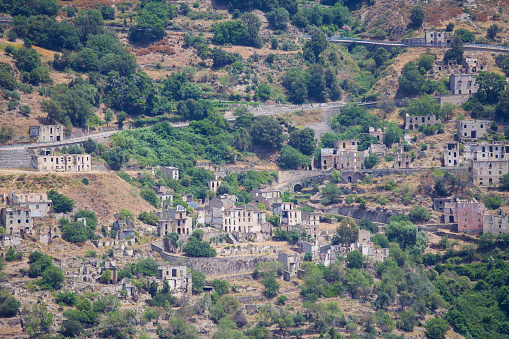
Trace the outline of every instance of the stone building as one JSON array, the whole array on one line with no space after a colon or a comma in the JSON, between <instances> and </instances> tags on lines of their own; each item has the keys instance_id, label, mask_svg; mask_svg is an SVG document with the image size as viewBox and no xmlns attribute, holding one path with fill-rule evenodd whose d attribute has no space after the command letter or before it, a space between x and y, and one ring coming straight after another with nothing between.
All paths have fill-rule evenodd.
<instances>
[{"instance_id":1,"label":"stone building","mask_svg":"<svg viewBox=\"0 0 509 339\"><path fill-rule=\"evenodd\" d=\"M158 223L159 235L164 236L170 233L175 232L179 234L184 234L188 235L192 233L192 218L188 216L185 208L181 205L177 205L176 208L171 208L170 205L165 203L163 206L163 210L161 214L161 218Z\"/></svg>"},{"instance_id":2,"label":"stone building","mask_svg":"<svg viewBox=\"0 0 509 339\"><path fill-rule=\"evenodd\" d=\"M332 169L351 170L355 170L362 169L363 167L364 158L368 155L368 151L358 151L359 140L339 140L334 142L334 148L321 149L321 166L322 170Z\"/></svg>"},{"instance_id":3,"label":"stone building","mask_svg":"<svg viewBox=\"0 0 509 339\"><path fill-rule=\"evenodd\" d=\"M28 206L31 212L31 216L35 218L46 218L51 211L52 205L52 200L48 199L47 194L45 193L29 193L17 194L11 189L5 198L7 205L18 206Z\"/></svg>"},{"instance_id":4,"label":"stone building","mask_svg":"<svg viewBox=\"0 0 509 339\"><path fill-rule=\"evenodd\" d=\"M385 144L381 143L382 144L371 144L369 148L369 154L375 154L380 157L384 157L385 156L387 152L387 148Z\"/></svg>"},{"instance_id":5,"label":"stone building","mask_svg":"<svg viewBox=\"0 0 509 339\"><path fill-rule=\"evenodd\" d=\"M167 281L171 292L179 297L186 296L190 297L192 294L192 276L190 270L188 273L187 266L158 266L157 279L162 282Z\"/></svg>"},{"instance_id":6,"label":"stone building","mask_svg":"<svg viewBox=\"0 0 509 339\"><path fill-rule=\"evenodd\" d=\"M490 139L487 143L486 141L475 143L468 143L464 144L465 150L465 158L468 160L486 161L506 159L505 154L509 152L509 146L504 143L496 142Z\"/></svg>"},{"instance_id":7,"label":"stone building","mask_svg":"<svg viewBox=\"0 0 509 339\"><path fill-rule=\"evenodd\" d=\"M207 180L207 185L208 189L213 191L216 192L219 187L221 183L221 179L217 176L215 176L213 180Z\"/></svg>"},{"instance_id":8,"label":"stone building","mask_svg":"<svg viewBox=\"0 0 509 339\"><path fill-rule=\"evenodd\" d=\"M173 201L173 190L168 188L164 186L158 186L160 187L154 186L153 185L152 189L156 194L157 197L161 203L161 206L166 199L170 199L170 201Z\"/></svg>"},{"instance_id":9,"label":"stone building","mask_svg":"<svg viewBox=\"0 0 509 339\"><path fill-rule=\"evenodd\" d=\"M432 209L436 211L438 211L444 213L444 210L446 203L453 203L454 201L454 199L449 197L448 198L444 198L440 197L438 198L434 198L433 201Z\"/></svg>"},{"instance_id":10,"label":"stone building","mask_svg":"<svg viewBox=\"0 0 509 339\"><path fill-rule=\"evenodd\" d=\"M471 167L472 171L473 181L475 185L498 185L503 175L509 172L508 164L508 160L498 160L480 161L472 160Z\"/></svg>"},{"instance_id":11,"label":"stone building","mask_svg":"<svg viewBox=\"0 0 509 339\"><path fill-rule=\"evenodd\" d=\"M227 232L252 233L260 233L262 230L262 226L266 221L266 213L263 211L257 211L253 206L249 204L245 206L236 206L233 208L224 211L223 216L222 228Z\"/></svg>"},{"instance_id":12,"label":"stone building","mask_svg":"<svg viewBox=\"0 0 509 339\"><path fill-rule=\"evenodd\" d=\"M468 139L473 139L482 138L486 135L487 128L489 121L487 120L464 120L462 121L457 121L457 135L459 140Z\"/></svg>"},{"instance_id":13,"label":"stone building","mask_svg":"<svg viewBox=\"0 0 509 339\"><path fill-rule=\"evenodd\" d=\"M170 179L178 180L179 178L179 169L175 167L165 166L159 166L161 173L165 175Z\"/></svg>"},{"instance_id":14,"label":"stone building","mask_svg":"<svg viewBox=\"0 0 509 339\"><path fill-rule=\"evenodd\" d=\"M284 281L289 281L296 276L299 269L302 261L301 257L298 253L294 253L278 252L278 262L282 263L284 267L283 275Z\"/></svg>"},{"instance_id":15,"label":"stone building","mask_svg":"<svg viewBox=\"0 0 509 339\"><path fill-rule=\"evenodd\" d=\"M310 212L302 211L302 218L301 227L305 229L307 234L313 238L317 238L319 234L320 230L320 214L316 212Z\"/></svg>"},{"instance_id":16,"label":"stone building","mask_svg":"<svg viewBox=\"0 0 509 339\"><path fill-rule=\"evenodd\" d=\"M404 38L402 42L406 45L415 46L433 45L440 46L447 46L451 44L453 32L441 31L429 31L427 30L424 37L410 38Z\"/></svg>"},{"instance_id":17,"label":"stone building","mask_svg":"<svg viewBox=\"0 0 509 339\"><path fill-rule=\"evenodd\" d=\"M407 114L406 113L405 120L405 130L419 130L419 126L424 125L436 125L441 123L441 120L436 118L434 115L422 116L411 116Z\"/></svg>"},{"instance_id":18,"label":"stone building","mask_svg":"<svg viewBox=\"0 0 509 339\"><path fill-rule=\"evenodd\" d=\"M480 234L483 230L483 218L487 213L484 205L485 204L474 199L472 201L456 199L457 201L445 203L444 210L444 220L446 224L458 224L458 232L473 234Z\"/></svg>"},{"instance_id":19,"label":"stone building","mask_svg":"<svg viewBox=\"0 0 509 339\"><path fill-rule=\"evenodd\" d=\"M36 126L29 126L29 133L31 138L35 138L39 142L56 142L64 140L64 127L60 125L40 125Z\"/></svg>"},{"instance_id":20,"label":"stone building","mask_svg":"<svg viewBox=\"0 0 509 339\"><path fill-rule=\"evenodd\" d=\"M410 168L412 160L412 157L410 153L402 152L404 153L400 153L394 154L394 161L393 168L398 169L406 168Z\"/></svg>"},{"instance_id":21,"label":"stone building","mask_svg":"<svg viewBox=\"0 0 509 339\"><path fill-rule=\"evenodd\" d=\"M451 92L456 95L467 94L476 94L478 91L478 85L476 81L476 74L454 73L449 76L449 81Z\"/></svg>"},{"instance_id":22,"label":"stone building","mask_svg":"<svg viewBox=\"0 0 509 339\"><path fill-rule=\"evenodd\" d=\"M223 229L224 213L225 211L235 207L235 203L237 200L237 196L231 195L226 194L224 195L217 196L210 200L207 206L196 209L197 215L196 223L211 226L216 228Z\"/></svg>"},{"instance_id":23,"label":"stone building","mask_svg":"<svg viewBox=\"0 0 509 339\"><path fill-rule=\"evenodd\" d=\"M11 207L3 207L1 210L2 221L6 231L11 234L17 234L24 235L31 232L33 227L33 220L29 206L13 206Z\"/></svg>"},{"instance_id":24,"label":"stone building","mask_svg":"<svg viewBox=\"0 0 509 339\"><path fill-rule=\"evenodd\" d=\"M457 142L453 143L449 143L448 142L446 151L444 153L444 166L446 167L459 165L460 161L459 150L459 144L460 143Z\"/></svg>"},{"instance_id":25,"label":"stone building","mask_svg":"<svg viewBox=\"0 0 509 339\"><path fill-rule=\"evenodd\" d=\"M491 233L497 235L501 233L509 233L508 216L506 215L483 215L483 233Z\"/></svg>"},{"instance_id":26,"label":"stone building","mask_svg":"<svg viewBox=\"0 0 509 339\"><path fill-rule=\"evenodd\" d=\"M280 215L280 223L283 230L283 226L293 226L299 224L301 224L302 220L302 211L298 209L294 203L287 202L278 203L273 205L273 215Z\"/></svg>"},{"instance_id":27,"label":"stone building","mask_svg":"<svg viewBox=\"0 0 509 339\"><path fill-rule=\"evenodd\" d=\"M45 150L43 155L38 155L32 156L32 163L33 167L42 172L86 172L91 170L91 154L64 154L58 155L48 150Z\"/></svg>"},{"instance_id":28,"label":"stone building","mask_svg":"<svg viewBox=\"0 0 509 339\"><path fill-rule=\"evenodd\" d=\"M477 73L480 71L484 71L486 72L488 68L486 60L479 60L476 58L467 57L462 60L462 70L464 73L471 74Z\"/></svg>"},{"instance_id":29,"label":"stone building","mask_svg":"<svg viewBox=\"0 0 509 339\"><path fill-rule=\"evenodd\" d=\"M267 210L271 209L273 204L282 202L281 201L281 192L278 190L265 189L261 190L252 190L250 193L252 197L252 203L256 205L260 204L260 203L264 205Z\"/></svg>"},{"instance_id":30,"label":"stone building","mask_svg":"<svg viewBox=\"0 0 509 339\"><path fill-rule=\"evenodd\" d=\"M381 144L383 144L385 137L385 133L382 128L378 129L372 128L374 127L369 127L368 132L369 135L374 137L377 138L378 142Z\"/></svg>"}]
</instances>

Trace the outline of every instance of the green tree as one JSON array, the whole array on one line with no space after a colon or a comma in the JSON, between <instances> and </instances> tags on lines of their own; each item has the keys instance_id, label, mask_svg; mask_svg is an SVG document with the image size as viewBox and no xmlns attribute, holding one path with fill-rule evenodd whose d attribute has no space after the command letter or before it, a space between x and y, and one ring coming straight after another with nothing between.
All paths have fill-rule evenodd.
<instances>
[{"instance_id":1,"label":"green tree","mask_svg":"<svg viewBox=\"0 0 509 339\"><path fill-rule=\"evenodd\" d=\"M228 293L230 288L230 284L225 280L220 280L216 279L212 281L212 283L215 289L215 293L216 291L220 296L224 295Z\"/></svg>"},{"instance_id":2,"label":"green tree","mask_svg":"<svg viewBox=\"0 0 509 339\"><path fill-rule=\"evenodd\" d=\"M506 88L507 84L504 76L491 72L484 72L480 71L476 77L476 80L479 85L478 97L480 97L484 100L489 103L495 103L499 101L500 95Z\"/></svg>"},{"instance_id":3,"label":"green tree","mask_svg":"<svg viewBox=\"0 0 509 339\"><path fill-rule=\"evenodd\" d=\"M211 247L210 243L205 241L198 241L195 237L191 237L187 243L182 250L186 253L192 256L197 257L213 257L217 255L217 253L215 249Z\"/></svg>"},{"instance_id":4,"label":"green tree","mask_svg":"<svg viewBox=\"0 0 509 339\"><path fill-rule=\"evenodd\" d=\"M316 147L315 132L312 128L300 128L296 129L290 133L289 142L288 144L294 148L299 150L302 154L307 155L312 155Z\"/></svg>"},{"instance_id":5,"label":"green tree","mask_svg":"<svg viewBox=\"0 0 509 339\"><path fill-rule=\"evenodd\" d=\"M380 160L377 154L373 153L364 159L364 165L367 169L371 169L372 168L378 164Z\"/></svg>"},{"instance_id":6,"label":"green tree","mask_svg":"<svg viewBox=\"0 0 509 339\"><path fill-rule=\"evenodd\" d=\"M68 320L63 323L60 332L66 337L75 337L79 336L82 331L82 326L80 322L76 320Z\"/></svg>"},{"instance_id":7,"label":"green tree","mask_svg":"<svg viewBox=\"0 0 509 339\"><path fill-rule=\"evenodd\" d=\"M101 14L103 19L106 20L114 20L115 18L115 10L113 7L105 5L104 4L101 8Z\"/></svg>"},{"instance_id":8,"label":"green tree","mask_svg":"<svg viewBox=\"0 0 509 339\"><path fill-rule=\"evenodd\" d=\"M42 66L41 60L36 50L32 48L24 48L24 47L16 50L13 56L16 63L17 68L21 71L27 72L31 72L32 70Z\"/></svg>"},{"instance_id":9,"label":"green tree","mask_svg":"<svg viewBox=\"0 0 509 339\"><path fill-rule=\"evenodd\" d=\"M435 57L433 55L427 54L421 54L417 62L417 65L420 69L421 67L423 68L427 71L431 70L435 61Z\"/></svg>"},{"instance_id":10,"label":"green tree","mask_svg":"<svg viewBox=\"0 0 509 339\"><path fill-rule=\"evenodd\" d=\"M297 169L302 166L307 166L311 164L311 159L307 156L303 154L298 150L288 145L284 145L281 149L280 167L284 169Z\"/></svg>"},{"instance_id":11,"label":"green tree","mask_svg":"<svg viewBox=\"0 0 509 339\"><path fill-rule=\"evenodd\" d=\"M342 181L342 177L341 172L335 169L333 169L331 173L331 177L334 183L340 183Z\"/></svg>"},{"instance_id":12,"label":"green tree","mask_svg":"<svg viewBox=\"0 0 509 339\"><path fill-rule=\"evenodd\" d=\"M449 327L448 323L444 320L439 318L434 318L427 320L425 326L427 335L432 339L444 339Z\"/></svg>"},{"instance_id":13,"label":"green tree","mask_svg":"<svg viewBox=\"0 0 509 339\"><path fill-rule=\"evenodd\" d=\"M460 36L455 35L452 40L451 44L451 48L447 50L444 54L444 61L455 61L459 63L460 63L463 58L464 48L463 42Z\"/></svg>"},{"instance_id":14,"label":"green tree","mask_svg":"<svg viewBox=\"0 0 509 339\"><path fill-rule=\"evenodd\" d=\"M306 41L303 47L303 54L305 59L310 62L313 63L317 62L320 54L327 49L328 43L325 34L319 30L315 30L315 31L312 35L310 40Z\"/></svg>"},{"instance_id":15,"label":"green tree","mask_svg":"<svg viewBox=\"0 0 509 339\"><path fill-rule=\"evenodd\" d=\"M0 296L0 317L5 318L13 317L16 316L21 305L20 301L19 301L11 295L7 295L6 297Z\"/></svg>"},{"instance_id":16,"label":"green tree","mask_svg":"<svg viewBox=\"0 0 509 339\"><path fill-rule=\"evenodd\" d=\"M199 271L191 270L192 280L192 284L193 292L197 293L201 293L202 292L205 285L206 279L205 274Z\"/></svg>"},{"instance_id":17,"label":"green tree","mask_svg":"<svg viewBox=\"0 0 509 339\"><path fill-rule=\"evenodd\" d=\"M270 275L263 279L263 284L265 288L265 292L268 297L271 298L277 295L279 291L280 286L273 275Z\"/></svg>"},{"instance_id":18,"label":"green tree","mask_svg":"<svg viewBox=\"0 0 509 339\"><path fill-rule=\"evenodd\" d=\"M251 131L251 135L253 140L253 144L270 148L276 149L280 149L282 144L286 138L283 132L283 128L273 117L265 116L259 116L254 119Z\"/></svg>"},{"instance_id":19,"label":"green tree","mask_svg":"<svg viewBox=\"0 0 509 339\"><path fill-rule=\"evenodd\" d=\"M71 199L62 194L61 194L54 190L50 190L47 194L49 199L52 200L53 206L53 211L56 213L65 213L70 212L73 210L74 206L74 201Z\"/></svg>"},{"instance_id":20,"label":"green tree","mask_svg":"<svg viewBox=\"0 0 509 339\"><path fill-rule=\"evenodd\" d=\"M112 271L108 269L107 269L103 271L99 279L100 282L104 284L109 284L112 278Z\"/></svg>"},{"instance_id":21,"label":"green tree","mask_svg":"<svg viewBox=\"0 0 509 339\"><path fill-rule=\"evenodd\" d=\"M431 216L428 210L424 207L418 205L414 205L411 209L408 214L410 221L415 222L420 222L427 221L429 220Z\"/></svg>"},{"instance_id":22,"label":"green tree","mask_svg":"<svg viewBox=\"0 0 509 339\"><path fill-rule=\"evenodd\" d=\"M416 66L413 62L409 62L403 67L401 75L398 79L399 88L402 93L408 95L414 95L420 92L425 82L425 76L420 73Z\"/></svg>"},{"instance_id":23,"label":"green tree","mask_svg":"<svg viewBox=\"0 0 509 339\"><path fill-rule=\"evenodd\" d=\"M423 22L425 19L425 14L423 8L419 6L414 6L411 10L410 19L413 26L418 27L422 26Z\"/></svg>"},{"instance_id":24,"label":"green tree","mask_svg":"<svg viewBox=\"0 0 509 339\"><path fill-rule=\"evenodd\" d=\"M52 289L56 290L61 288L63 282L64 282L65 278L60 268L53 265L51 265L44 270L42 274L42 279L38 282L42 289Z\"/></svg>"},{"instance_id":25,"label":"green tree","mask_svg":"<svg viewBox=\"0 0 509 339\"><path fill-rule=\"evenodd\" d=\"M389 241L387 237L382 234L374 234L376 235L372 236L370 240L374 243L382 248L388 248L389 246Z\"/></svg>"},{"instance_id":26,"label":"green tree","mask_svg":"<svg viewBox=\"0 0 509 339\"><path fill-rule=\"evenodd\" d=\"M422 95L419 99L415 99L410 102L407 109L407 114L414 116L423 116L433 115L440 119L439 113L440 111L440 104L437 103L435 98L431 96L427 95Z\"/></svg>"},{"instance_id":27,"label":"green tree","mask_svg":"<svg viewBox=\"0 0 509 339\"><path fill-rule=\"evenodd\" d=\"M390 57L390 55L385 48L381 47L377 49L373 55L373 59L375 60L377 67L379 67L385 63Z\"/></svg>"},{"instance_id":28,"label":"green tree","mask_svg":"<svg viewBox=\"0 0 509 339\"><path fill-rule=\"evenodd\" d=\"M332 240L332 243L336 245L341 244L349 245L358 241L359 229L357 223L351 218L346 217L341 220L340 224L337 228Z\"/></svg>"},{"instance_id":29,"label":"green tree","mask_svg":"<svg viewBox=\"0 0 509 339\"><path fill-rule=\"evenodd\" d=\"M386 228L386 235L390 242L398 242L401 248L405 248L409 246L415 245L417 240L417 233L418 231L417 226L408 221L390 221Z\"/></svg>"},{"instance_id":30,"label":"green tree","mask_svg":"<svg viewBox=\"0 0 509 339\"><path fill-rule=\"evenodd\" d=\"M364 259L362 254L360 251L356 250L355 251L349 252L347 255L346 260L349 268L360 269L363 267L363 263Z\"/></svg>"},{"instance_id":31,"label":"green tree","mask_svg":"<svg viewBox=\"0 0 509 339\"><path fill-rule=\"evenodd\" d=\"M36 334L40 332L46 332L53 323L53 313L49 312L45 304L39 304L35 305L29 313L26 319L26 333L32 337Z\"/></svg>"},{"instance_id":32,"label":"green tree","mask_svg":"<svg viewBox=\"0 0 509 339\"><path fill-rule=\"evenodd\" d=\"M470 43L475 41L475 34L470 31L464 28L459 28L461 29L457 29L454 33L454 35L459 36L463 43Z\"/></svg>"},{"instance_id":33,"label":"green tree","mask_svg":"<svg viewBox=\"0 0 509 339\"><path fill-rule=\"evenodd\" d=\"M403 131L395 124L391 122L386 126L385 131L385 135L384 142L387 147L391 147L393 143L398 143L401 139L403 136Z\"/></svg>"},{"instance_id":34,"label":"green tree","mask_svg":"<svg viewBox=\"0 0 509 339\"><path fill-rule=\"evenodd\" d=\"M322 190L322 194L323 198L321 202L323 203L321 204L327 205L337 203L340 201L341 195L343 195L342 191L337 185L333 183L328 183Z\"/></svg>"},{"instance_id":35,"label":"green tree","mask_svg":"<svg viewBox=\"0 0 509 339\"><path fill-rule=\"evenodd\" d=\"M281 8L277 8L266 14L266 17L268 21L275 29L284 30L286 29L287 25L290 20L288 11L284 8L279 7Z\"/></svg>"}]
</instances>

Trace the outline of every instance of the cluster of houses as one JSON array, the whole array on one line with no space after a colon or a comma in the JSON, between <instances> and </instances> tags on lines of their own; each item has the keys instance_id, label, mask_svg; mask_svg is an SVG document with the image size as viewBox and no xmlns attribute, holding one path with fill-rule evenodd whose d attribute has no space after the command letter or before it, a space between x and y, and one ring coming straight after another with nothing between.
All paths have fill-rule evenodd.
<instances>
[{"instance_id":1,"label":"cluster of houses","mask_svg":"<svg viewBox=\"0 0 509 339\"><path fill-rule=\"evenodd\" d=\"M470 200L466 200L454 198L435 198L433 204L433 209L443 213L443 220L445 224L453 225L457 223L457 229L459 233L476 234L491 233L495 235L509 232L508 216L503 214L500 210L495 214L489 214L483 202L480 202L474 199Z\"/></svg>"}]
</instances>

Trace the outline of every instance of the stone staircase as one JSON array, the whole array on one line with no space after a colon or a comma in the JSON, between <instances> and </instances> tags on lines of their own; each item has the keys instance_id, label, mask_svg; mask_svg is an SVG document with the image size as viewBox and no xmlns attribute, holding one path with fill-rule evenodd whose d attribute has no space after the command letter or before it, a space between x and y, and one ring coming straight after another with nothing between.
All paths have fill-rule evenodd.
<instances>
[{"instance_id":1,"label":"stone staircase","mask_svg":"<svg viewBox=\"0 0 509 339\"><path fill-rule=\"evenodd\" d=\"M30 155L26 148L21 148L19 149L10 149L0 150L0 169L23 169L32 167L32 163Z\"/></svg>"}]
</instances>

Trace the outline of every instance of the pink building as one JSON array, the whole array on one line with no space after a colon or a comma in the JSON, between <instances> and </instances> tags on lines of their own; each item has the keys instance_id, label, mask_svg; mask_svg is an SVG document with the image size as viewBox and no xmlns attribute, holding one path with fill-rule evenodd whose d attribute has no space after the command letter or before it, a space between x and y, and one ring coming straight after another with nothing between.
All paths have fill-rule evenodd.
<instances>
[{"instance_id":1,"label":"pink building","mask_svg":"<svg viewBox=\"0 0 509 339\"><path fill-rule=\"evenodd\" d=\"M463 200L457 200L457 214L458 232L469 233L476 233L480 234L483 230L483 216L487 213L484 204L475 200L471 201Z\"/></svg>"}]
</instances>

